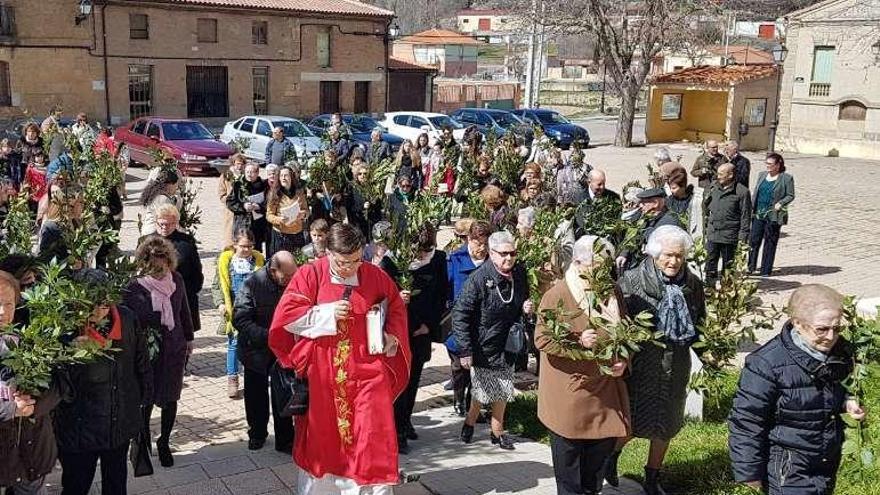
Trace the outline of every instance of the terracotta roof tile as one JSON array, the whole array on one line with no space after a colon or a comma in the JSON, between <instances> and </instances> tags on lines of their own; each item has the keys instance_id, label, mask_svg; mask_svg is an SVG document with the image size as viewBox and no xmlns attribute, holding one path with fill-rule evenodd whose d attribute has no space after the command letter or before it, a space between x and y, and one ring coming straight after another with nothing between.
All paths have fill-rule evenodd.
<instances>
[{"instance_id":1,"label":"terracotta roof tile","mask_svg":"<svg viewBox=\"0 0 880 495\"><path fill-rule=\"evenodd\" d=\"M183 4L268 10L278 10L347 15L390 17L395 13L355 0L166 0L162 3Z\"/></svg>"},{"instance_id":2,"label":"terracotta roof tile","mask_svg":"<svg viewBox=\"0 0 880 495\"><path fill-rule=\"evenodd\" d=\"M511 11L500 9L462 9L456 12L457 16L500 16L509 15Z\"/></svg>"},{"instance_id":3,"label":"terracotta roof tile","mask_svg":"<svg viewBox=\"0 0 880 495\"><path fill-rule=\"evenodd\" d=\"M416 44L448 44L471 45L481 45L485 43L469 36L448 30L434 28L401 38L400 42Z\"/></svg>"},{"instance_id":4,"label":"terracotta roof tile","mask_svg":"<svg viewBox=\"0 0 880 495\"><path fill-rule=\"evenodd\" d=\"M437 69L434 67L421 65L397 58L393 57L389 57L389 69L397 71L427 72L437 72Z\"/></svg>"},{"instance_id":5,"label":"terracotta roof tile","mask_svg":"<svg viewBox=\"0 0 880 495\"><path fill-rule=\"evenodd\" d=\"M727 55L737 64L772 64L774 61L772 54L764 50L749 46L743 45L729 45L727 48ZM725 55L725 46L714 46L708 48L708 51L718 55Z\"/></svg>"},{"instance_id":6,"label":"terracotta roof tile","mask_svg":"<svg viewBox=\"0 0 880 495\"><path fill-rule=\"evenodd\" d=\"M775 75L777 70L774 64L763 64L751 65L705 66L700 66L688 68L654 77L651 83L668 83L697 84L721 86L733 85L752 80L761 79Z\"/></svg>"}]
</instances>

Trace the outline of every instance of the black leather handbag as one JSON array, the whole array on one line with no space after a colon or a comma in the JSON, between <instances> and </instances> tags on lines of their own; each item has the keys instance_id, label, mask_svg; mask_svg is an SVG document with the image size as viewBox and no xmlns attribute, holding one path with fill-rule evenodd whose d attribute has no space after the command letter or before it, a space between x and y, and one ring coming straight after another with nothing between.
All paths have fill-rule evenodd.
<instances>
[{"instance_id":1,"label":"black leather handbag","mask_svg":"<svg viewBox=\"0 0 880 495\"><path fill-rule=\"evenodd\" d=\"M129 457L132 464L134 477L139 477L154 475L154 470L151 459L151 449L150 434L148 428L141 428L138 434L131 442Z\"/></svg>"},{"instance_id":2,"label":"black leather handbag","mask_svg":"<svg viewBox=\"0 0 880 495\"><path fill-rule=\"evenodd\" d=\"M529 347L528 337L526 332L524 323L520 321L513 324L508 334L505 346L505 353L509 359L513 359L518 358L527 354Z\"/></svg>"},{"instance_id":3,"label":"black leather handbag","mask_svg":"<svg viewBox=\"0 0 880 495\"><path fill-rule=\"evenodd\" d=\"M307 380L305 378L297 377L293 370L283 368L276 362L272 367L270 374L270 382L272 389L272 393L273 405L281 417L288 417L304 415L308 409L309 393Z\"/></svg>"}]
</instances>

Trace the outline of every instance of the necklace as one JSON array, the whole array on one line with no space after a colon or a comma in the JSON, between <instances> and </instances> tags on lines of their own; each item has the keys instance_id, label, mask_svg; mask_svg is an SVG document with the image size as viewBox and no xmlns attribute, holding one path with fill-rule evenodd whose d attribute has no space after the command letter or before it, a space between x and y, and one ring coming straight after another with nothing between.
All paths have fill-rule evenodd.
<instances>
[{"instance_id":1,"label":"necklace","mask_svg":"<svg viewBox=\"0 0 880 495\"><path fill-rule=\"evenodd\" d=\"M505 301L505 299L501 293L500 288L496 283L496 291L499 297L504 304L509 304L512 300L514 296L515 290L514 291L515 287L514 281L515 280L511 279L511 288L510 295Z\"/></svg>"}]
</instances>

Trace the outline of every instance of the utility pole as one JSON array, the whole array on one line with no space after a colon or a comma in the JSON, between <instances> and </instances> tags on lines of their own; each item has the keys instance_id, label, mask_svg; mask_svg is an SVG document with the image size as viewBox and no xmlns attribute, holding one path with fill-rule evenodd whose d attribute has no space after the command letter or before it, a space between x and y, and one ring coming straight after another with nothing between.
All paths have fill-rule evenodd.
<instances>
[{"instance_id":1,"label":"utility pole","mask_svg":"<svg viewBox=\"0 0 880 495\"><path fill-rule=\"evenodd\" d=\"M532 98L533 106L540 106L540 89L545 63L545 59L544 55L545 49L545 36L546 28L543 21L545 5L543 0L541 0L540 10L539 27L540 31L537 37L536 56L536 62L534 65L535 74L533 77L533 94Z\"/></svg>"},{"instance_id":2,"label":"utility pole","mask_svg":"<svg viewBox=\"0 0 880 495\"><path fill-rule=\"evenodd\" d=\"M536 34L536 23L535 16L537 12L537 0L532 0L532 16L530 20L528 43L527 64L526 71L525 94L525 99L524 106L531 109L534 105L533 96L535 56Z\"/></svg>"}]
</instances>

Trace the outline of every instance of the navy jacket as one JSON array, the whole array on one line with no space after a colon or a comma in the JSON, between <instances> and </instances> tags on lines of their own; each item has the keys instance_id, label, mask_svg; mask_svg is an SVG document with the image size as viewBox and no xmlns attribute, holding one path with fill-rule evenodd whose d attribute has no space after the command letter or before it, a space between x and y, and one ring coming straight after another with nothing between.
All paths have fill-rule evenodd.
<instances>
[{"instance_id":1,"label":"navy jacket","mask_svg":"<svg viewBox=\"0 0 880 495\"><path fill-rule=\"evenodd\" d=\"M789 321L778 335L747 357L729 418L729 448L735 480L739 482L767 480L771 451L785 450L814 461L815 465L826 459L839 459L844 436L844 425L840 416L844 411L847 394L842 382L852 372L852 359L848 344L844 339L839 340L824 363L812 357L795 344L791 335L792 325Z\"/></svg>"}]
</instances>

